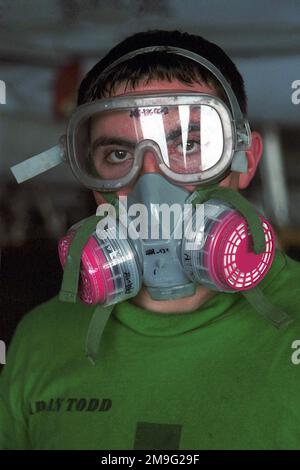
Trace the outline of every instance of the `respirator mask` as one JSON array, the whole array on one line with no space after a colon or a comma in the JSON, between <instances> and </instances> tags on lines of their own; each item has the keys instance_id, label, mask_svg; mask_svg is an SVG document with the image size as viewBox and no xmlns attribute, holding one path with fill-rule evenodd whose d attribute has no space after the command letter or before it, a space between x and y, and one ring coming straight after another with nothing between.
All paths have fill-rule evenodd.
<instances>
[{"instance_id":1,"label":"respirator mask","mask_svg":"<svg viewBox=\"0 0 300 470\"><path fill-rule=\"evenodd\" d=\"M233 91L220 71L206 59L189 51L171 47L159 46L137 50L119 59L104 71L104 75L120 63L137 55L160 50L190 58L208 69L221 84L227 96L228 106L218 97L200 93L167 93L133 94L94 101L78 107L71 117L65 135L57 146L12 168L15 177L21 182L63 161L67 161L77 179L87 187L102 193L107 202L98 207L97 214L76 224L59 243L59 256L64 269L64 275L60 300L75 302L78 294L83 302L112 309L114 304L137 295L143 284L154 301L182 298L193 295L199 283L213 290L231 293L242 291L253 304L278 327L288 324L289 319L284 312L268 308L257 286L268 272L275 254L275 238L271 225L238 192L217 185L231 172L247 172L246 150L251 146L251 135L249 125L242 113ZM155 173L141 173L144 159L150 155L159 170ZM129 187L127 196L117 197L116 192ZM186 186L193 187L194 191L187 191Z\"/></svg>"},{"instance_id":2,"label":"respirator mask","mask_svg":"<svg viewBox=\"0 0 300 470\"><path fill-rule=\"evenodd\" d=\"M102 192L132 187L129 195L114 199L113 208L99 205L98 214L103 216L82 251L81 283L80 292L82 300L88 303L109 305L137 295L143 283L154 300L162 300L191 296L199 282L214 290L231 291L250 289L260 282L271 265L275 248L273 231L267 221L259 217L248 203L244 210L246 217L258 217L255 229L262 244L262 252L255 255L246 219L234 209L232 198L241 201L235 192L213 186L216 193L202 204L197 203L203 195L212 191L212 182L222 179L231 167L233 153L249 145L250 136L246 133L242 144L238 150L235 131L228 108L217 97L195 94L181 94L122 97L84 105L71 118L67 134L68 152L74 172L87 186ZM69 246L82 224L78 223L59 244L61 263L65 265ZM143 160L150 153L161 173L147 173L140 176ZM199 181L208 185L206 190L197 188L192 194L183 187L188 184L199 185ZM218 199L218 194L231 196L228 202Z\"/></svg>"}]
</instances>

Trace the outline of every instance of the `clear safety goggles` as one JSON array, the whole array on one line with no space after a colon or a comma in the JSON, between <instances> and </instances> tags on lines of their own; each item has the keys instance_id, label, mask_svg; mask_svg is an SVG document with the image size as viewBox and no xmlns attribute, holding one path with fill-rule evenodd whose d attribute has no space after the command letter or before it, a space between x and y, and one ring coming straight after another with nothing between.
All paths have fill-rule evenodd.
<instances>
[{"instance_id":1,"label":"clear safety goggles","mask_svg":"<svg viewBox=\"0 0 300 470\"><path fill-rule=\"evenodd\" d=\"M228 107L218 97L196 93L168 93L146 95L129 95L91 102L78 107L69 121L66 136L66 155L74 174L85 186L96 190L113 191L131 184L139 174L146 154L152 154L161 173L177 184L190 184L209 183L218 181L230 171L235 153L248 147L250 143L250 130L244 139L240 139Z\"/></svg>"},{"instance_id":2,"label":"clear safety goggles","mask_svg":"<svg viewBox=\"0 0 300 470\"><path fill-rule=\"evenodd\" d=\"M157 45L135 50L119 58L100 73L102 79L112 70L120 64L138 55L161 51L190 59L208 69L224 89L231 110L217 97L199 93L165 93L121 96L105 100L92 101L77 108L71 117L66 134L60 140L59 144L10 168L18 183L28 180L64 162L69 163L73 172L80 182L89 188L101 191L115 191L133 182L141 170L145 156L151 151L156 161L159 171L176 184L188 184L203 185L220 181L231 171L247 172L247 160L245 152L250 146L251 134L248 122L241 110L237 99L227 80L215 66L205 58L188 50L170 46Z\"/></svg>"}]
</instances>

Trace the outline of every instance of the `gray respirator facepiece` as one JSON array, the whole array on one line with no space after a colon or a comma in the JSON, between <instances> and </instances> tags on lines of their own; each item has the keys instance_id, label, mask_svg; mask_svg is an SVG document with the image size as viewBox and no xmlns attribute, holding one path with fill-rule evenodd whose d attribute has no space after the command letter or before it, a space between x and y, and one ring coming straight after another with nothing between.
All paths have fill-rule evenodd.
<instances>
[{"instance_id":1,"label":"gray respirator facepiece","mask_svg":"<svg viewBox=\"0 0 300 470\"><path fill-rule=\"evenodd\" d=\"M275 251L275 241L273 231L270 225L263 217L259 218L249 204L243 209L250 220L253 213L259 221L251 226L258 238L262 235L262 249L260 253L254 253L253 241L246 219L229 203L216 198L207 200L204 204L193 204L199 193L191 193L169 182L159 174L147 173L140 177L130 194L119 198L118 206L100 205L97 214L100 220L84 245L81 258L80 295L85 303L109 305L137 295L143 283L153 300L164 300L180 298L193 295L198 284L204 285L213 290L231 292L251 289L263 279L272 263ZM60 259L64 267L71 243L85 221L69 229L69 233L59 243ZM215 188L217 198L219 192L226 200L226 195L234 195L234 191L219 188ZM242 196L236 195L237 200L242 200Z\"/></svg>"}]
</instances>

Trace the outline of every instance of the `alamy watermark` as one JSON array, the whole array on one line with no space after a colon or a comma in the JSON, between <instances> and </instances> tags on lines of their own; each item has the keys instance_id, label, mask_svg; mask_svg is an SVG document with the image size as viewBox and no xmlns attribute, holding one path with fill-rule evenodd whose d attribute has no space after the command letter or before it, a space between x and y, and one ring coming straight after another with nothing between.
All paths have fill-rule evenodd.
<instances>
[{"instance_id":1,"label":"alamy watermark","mask_svg":"<svg viewBox=\"0 0 300 470\"><path fill-rule=\"evenodd\" d=\"M291 357L291 362L295 365L299 365L300 363L300 340L296 340L292 342L291 348L295 350L292 354Z\"/></svg>"},{"instance_id":2,"label":"alamy watermark","mask_svg":"<svg viewBox=\"0 0 300 470\"><path fill-rule=\"evenodd\" d=\"M291 99L292 103L296 105L300 104L300 80L294 80L291 85L291 88L294 90L291 95Z\"/></svg>"},{"instance_id":3,"label":"alamy watermark","mask_svg":"<svg viewBox=\"0 0 300 470\"><path fill-rule=\"evenodd\" d=\"M2 80L0 80L0 104L6 104L6 85L4 81Z\"/></svg>"},{"instance_id":4,"label":"alamy watermark","mask_svg":"<svg viewBox=\"0 0 300 470\"><path fill-rule=\"evenodd\" d=\"M0 340L0 364L2 365L6 364L6 345L4 341Z\"/></svg>"},{"instance_id":5,"label":"alamy watermark","mask_svg":"<svg viewBox=\"0 0 300 470\"><path fill-rule=\"evenodd\" d=\"M103 218L98 222L96 232L98 237L102 239L111 238L125 239L129 238L133 240L141 239L166 240L172 238L176 240L182 240L183 237L188 241L197 241L197 248L203 237L205 221L204 212L204 204L197 204L195 207L192 203L182 204L174 203L170 205L166 203L156 204L151 203L150 208L144 204L138 203L133 204L128 207L126 196L120 196L118 207L118 215L115 207L111 204L105 203L98 206L96 214Z\"/></svg>"}]
</instances>

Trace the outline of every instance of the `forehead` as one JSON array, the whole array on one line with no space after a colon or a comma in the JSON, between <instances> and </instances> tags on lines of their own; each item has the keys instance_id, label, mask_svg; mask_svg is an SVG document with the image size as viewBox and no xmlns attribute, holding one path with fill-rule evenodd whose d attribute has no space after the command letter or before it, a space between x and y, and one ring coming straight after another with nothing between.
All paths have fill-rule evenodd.
<instances>
[{"instance_id":1,"label":"forehead","mask_svg":"<svg viewBox=\"0 0 300 470\"><path fill-rule=\"evenodd\" d=\"M110 95L110 97L129 96L132 94L141 93L149 94L157 92L168 92L172 93L172 91L181 92L188 92L203 93L218 96L217 92L211 85L196 83L195 81L192 85L185 84L177 80L173 80L170 82L166 80L153 80L146 84L142 82L138 84L133 88L125 83L121 83L115 87L114 91ZM101 133L110 133L113 128L115 134L121 134L128 133L128 120L124 120L124 114L115 112L111 114L99 115L94 117L91 122L91 137L94 138L101 130ZM131 131L138 132L137 128L133 129L132 125L130 125ZM166 127L170 126L165 122Z\"/></svg>"},{"instance_id":2,"label":"forehead","mask_svg":"<svg viewBox=\"0 0 300 470\"><path fill-rule=\"evenodd\" d=\"M123 82L116 86L111 96L112 97L128 95L135 93L140 93L167 92L171 91L184 92L184 91L188 92L203 93L210 94L217 97L217 92L214 87L206 84L202 84L194 82L191 85L182 83L178 80L173 80L170 82L166 80L153 80L148 83L142 82L142 81L133 88L125 83Z\"/></svg>"}]
</instances>

